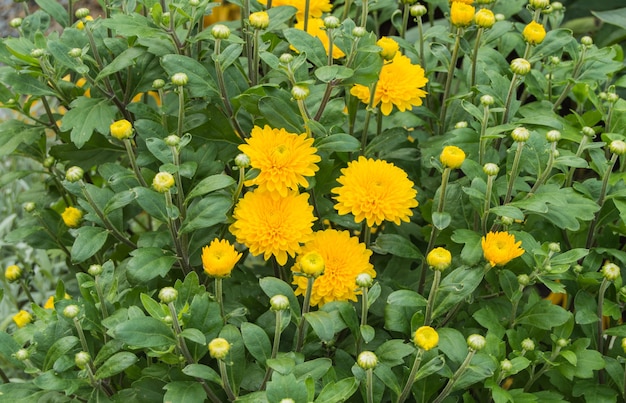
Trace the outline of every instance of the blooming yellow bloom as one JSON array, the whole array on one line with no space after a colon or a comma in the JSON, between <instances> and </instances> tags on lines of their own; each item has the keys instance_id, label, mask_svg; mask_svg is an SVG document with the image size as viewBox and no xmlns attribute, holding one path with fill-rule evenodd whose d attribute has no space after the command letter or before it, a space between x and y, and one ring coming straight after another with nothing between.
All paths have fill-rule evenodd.
<instances>
[{"instance_id":1,"label":"blooming yellow bloom","mask_svg":"<svg viewBox=\"0 0 626 403\"><path fill-rule=\"evenodd\" d=\"M323 14L331 11L332 5L329 0L310 0L309 5L309 17L320 18ZM272 7L285 6L291 6L297 9L296 17L298 21L303 20L305 12L306 0L272 0ZM267 0L259 0L259 3L265 5L267 4Z\"/></svg>"},{"instance_id":2,"label":"blooming yellow bloom","mask_svg":"<svg viewBox=\"0 0 626 403\"><path fill-rule=\"evenodd\" d=\"M318 38L322 43L327 54L329 50L329 39L325 29L323 19L319 18L309 18L307 26L307 32L314 37ZM334 44L332 55L334 59L338 59L344 57L345 53ZM304 20L300 20L293 26L297 29L304 30ZM292 47L293 49L298 50Z\"/></svg>"},{"instance_id":3,"label":"blooming yellow bloom","mask_svg":"<svg viewBox=\"0 0 626 403\"><path fill-rule=\"evenodd\" d=\"M414 344L418 347L426 351L428 351L437 346L439 340L439 336L435 329L429 326L422 326L416 330L413 340Z\"/></svg>"},{"instance_id":4,"label":"blooming yellow bloom","mask_svg":"<svg viewBox=\"0 0 626 403\"><path fill-rule=\"evenodd\" d=\"M291 270L296 273L303 271L302 262L312 252L317 252L323 259L325 268L323 274L316 278L313 284L311 299L311 306L322 305L332 301L355 301L358 290L355 285L357 276L362 273L368 273L372 278L377 275L372 265L369 261L372 252L366 248L365 244L359 242L358 238L350 236L349 231L327 230L314 232L309 242L305 243ZM306 291L308 279L303 276L294 276L293 284L297 286L295 293L302 296Z\"/></svg>"},{"instance_id":5,"label":"blooming yellow bloom","mask_svg":"<svg viewBox=\"0 0 626 403\"><path fill-rule=\"evenodd\" d=\"M9 282L14 282L20 279L22 275L22 271L20 267L16 265L9 265L5 270L5 279Z\"/></svg>"},{"instance_id":6,"label":"blooming yellow bloom","mask_svg":"<svg viewBox=\"0 0 626 403\"><path fill-rule=\"evenodd\" d=\"M472 22L474 17L475 9L474 7L464 2L459 1L455 1L451 4L450 19L451 24L457 27L465 27L469 26Z\"/></svg>"},{"instance_id":7,"label":"blooming yellow bloom","mask_svg":"<svg viewBox=\"0 0 626 403\"><path fill-rule=\"evenodd\" d=\"M243 254L237 252L232 244L226 240L219 240L216 238L209 245L202 248L202 261L204 270L209 276L216 277L229 277L234 267Z\"/></svg>"},{"instance_id":8,"label":"blooming yellow bloom","mask_svg":"<svg viewBox=\"0 0 626 403\"><path fill-rule=\"evenodd\" d=\"M341 216L351 212L355 217L355 221L358 223L366 219L368 226L380 225L384 220L391 221L398 225L403 221L408 222L413 213L410 209L418 205L416 198L417 191L413 187L413 183L402 169L384 160L367 159L362 156L356 161L350 162L347 167L341 170L342 176L336 179L341 186L333 188L331 191L337 195L335 208Z\"/></svg>"},{"instance_id":9,"label":"blooming yellow bloom","mask_svg":"<svg viewBox=\"0 0 626 403\"><path fill-rule=\"evenodd\" d=\"M511 260L524 254L525 250L520 247L522 243L521 241L515 242L515 237L507 232L490 232L484 237L482 237L481 243L485 259L493 266L500 265L504 265L511 261Z\"/></svg>"},{"instance_id":10,"label":"blooming yellow bloom","mask_svg":"<svg viewBox=\"0 0 626 403\"><path fill-rule=\"evenodd\" d=\"M440 156L440 160L443 166L448 168L455 169L460 167L464 161L466 156L463 150L458 147L454 146L445 146Z\"/></svg>"},{"instance_id":11,"label":"blooming yellow bloom","mask_svg":"<svg viewBox=\"0 0 626 403\"><path fill-rule=\"evenodd\" d=\"M18 328L21 328L25 326L32 321L32 315L28 312L24 310L20 310L17 314L13 315L12 319L14 321Z\"/></svg>"},{"instance_id":12,"label":"blooming yellow bloom","mask_svg":"<svg viewBox=\"0 0 626 403\"><path fill-rule=\"evenodd\" d=\"M395 56L399 49L399 45L396 41L389 37L383 37L377 41L375 44L383 49L380 52L381 56L386 60L392 60Z\"/></svg>"},{"instance_id":13,"label":"blooming yellow bloom","mask_svg":"<svg viewBox=\"0 0 626 403\"><path fill-rule=\"evenodd\" d=\"M113 122L110 126L111 137L112 136L120 140L126 139L132 137L133 131L132 125L127 119L124 119Z\"/></svg>"},{"instance_id":14,"label":"blooming yellow bloom","mask_svg":"<svg viewBox=\"0 0 626 403\"><path fill-rule=\"evenodd\" d=\"M73 228L78 227L83 216L83 213L78 209L74 207L70 206L65 209L61 216L66 226Z\"/></svg>"},{"instance_id":15,"label":"blooming yellow bloom","mask_svg":"<svg viewBox=\"0 0 626 403\"><path fill-rule=\"evenodd\" d=\"M422 99L428 94L422 89L428 81L421 66L412 64L410 59L398 52L390 63L384 64L381 70L375 92L374 99L374 106L381 104L380 110L385 115L390 115L394 105L401 111L411 110L413 106L418 106L422 105ZM358 84L352 87L350 93L358 98L365 104L369 104L370 98L370 91L368 87L363 85Z\"/></svg>"},{"instance_id":16,"label":"blooming yellow bloom","mask_svg":"<svg viewBox=\"0 0 626 403\"><path fill-rule=\"evenodd\" d=\"M299 185L305 187L309 186L306 177L314 176L318 168L316 164L322 159L316 154L317 149L313 145L314 138L307 138L306 134L300 135L288 132L284 129L273 129L266 125L263 129L257 126L252 129L250 138L246 138L246 144L239 145L239 149L249 157L251 166L259 171L258 177L245 182L246 186L258 185L260 190L265 190L278 193L284 198L290 190L297 190Z\"/></svg>"},{"instance_id":17,"label":"blooming yellow bloom","mask_svg":"<svg viewBox=\"0 0 626 403\"><path fill-rule=\"evenodd\" d=\"M286 264L288 254L293 257L300 249L300 243L306 242L312 233L312 222L316 219L313 214L313 208L308 202L309 194L288 193L286 197L275 197L271 192L256 190L246 194L237 204L233 213L234 222L229 229L239 242L247 246L253 255L263 254L267 261L273 254L280 265Z\"/></svg>"},{"instance_id":18,"label":"blooming yellow bloom","mask_svg":"<svg viewBox=\"0 0 626 403\"><path fill-rule=\"evenodd\" d=\"M428 253L426 260L428 265L434 269L440 271L442 271L449 267L451 263L452 257L451 253L446 249L441 247L437 247Z\"/></svg>"},{"instance_id":19,"label":"blooming yellow bloom","mask_svg":"<svg viewBox=\"0 0 626 403\"><path fill-rule=\"evenodd\" d=\"M522 35L525 41L532 45L536 45L541 43L545 39L546 33L544 26L532 20L523 30Z\"/></svg>"}]
</instances>

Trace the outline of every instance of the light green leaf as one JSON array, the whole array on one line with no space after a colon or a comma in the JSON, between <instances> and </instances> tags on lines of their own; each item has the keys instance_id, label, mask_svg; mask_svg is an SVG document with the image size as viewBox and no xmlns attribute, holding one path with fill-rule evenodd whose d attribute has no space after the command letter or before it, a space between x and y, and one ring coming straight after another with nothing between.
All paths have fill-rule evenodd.
<instances>
[{"instance_id":1,"label":"light green leaf","mask_svg":"<svg viewBox=\"0 0 626 403\"><path fill-rule=\"evenodd\" d=\"M321 138L315 143L315 147L319 150L324 150L334 152L357 152L360 148L360 142L354 137L348 134L344 133L338 133L327 136Z\"/></svg>"},{"instance_id":2,"label":"light green leaf","mask_svg":"<svg viewBox=\"0 0 626 403\"><path fill-rule=\"evenodd\" d=\"M432 315L433 319L444 313L453 306L462 301L474 292L483 279L484 273L483 268L470 268L461 266L444 277L440 285Z\"/></svg>"},{"instance_id":3,"label":"light green leaf","mask_svg":"<svg viewBox=\"0 0 626 403\"><path fill-rule=\"evenodd\" d=\"M123 322L114 327L111 331L114 337L121 340L132 347L144 348L157 347L162 347L175 345L175 340L171 329L162 322L152 317L138 317Z\"/></svg>"},{"instance_id":4,"label":"light green leaf","mask_svg":"<svg viewBox=\"0 0 626 403\"><path fill-rule=\"evenodd\" d=\"M358 388L359 382L353 377L342 379L336 383L331 381L325 385L315 401L315 403L333 403L346 401L355 393Z\"/></svg>"},{"instance_id":5,"label":"light green leaf","mask_svg":"<svg viewBox=\"0 0 626 403\"><path fill-rule=\"evenodd\" d=\"M179 403L202 402L206 399L206 394L202 386L199 382L187 381L176 381L168 383L164 387L166 392L163 398L163 402Z\"/></svg>"},{"instance_id":6,"label":"light green leaf","mask_svg":"<svg viewBox=\"0 0 626 403\"><path fill-rule=\"evenodd\" d=\"M548 330L554 327L564 324L568 319L571 313L565 310L561 307L553 304L549 301L545 300L541 300L536 303L527 309L516 319L515 323L519 324L532 326L541 329Z\"/></svg>"},{"instance_id":7,"label":"light green leaf","mask_svg":"<svg viewBox=\"0 0 626 403\"><path fill-rule=\"evenodd\" d=\"M56 361L75 347L79 343L79 339L74 336L66 336L59 339L52 344L47 350L43 365L43 369L46 370L51 369L53 365Z\"/></svg>"},{"instance_id":8,"label":"light green leaf","mask_svg":"<svg viewBox=\"0 0 626 403\"><path fill-rule=\"evenodd\" d=\"M189 208L187 216L180 229L180 233L187 233L202 228L207 228L220 223L226 222L228 213L232 205L232 199L229 197L221 195L212 195L202 199L198 202L194 204Z\"/></svg>"},{"instance_id":9,"label":"light green leaf","mask_svg":"<svg viewBox=\"0 0 626 403\"><path fill-rule=\"evenodd\" d=\"M91 98L80 96L70 104L70 108L62 118L61 130L66 131L71 130L71 139L78 149L82 148L84 144L90 140L94 131L104 134L108 134L110 125L115 120L115 108L111 105L107 99Z\"/></svg>"},{"instance_id":10,"label":"light green leaf","mask_svg":"<svg viewBox=\"0 0 626 403\"><path fill-rule=\"evenodd\" d=\"M99 227L83 226L76 230L77 235L71 250L72 260L73 262L78 263L83 262L97 253L104 245L108 237L108 231Z\"/></svg>"},{"instance_id":11,"label":"light green leaf","mask_svg":"<svg viewBox=\"0 0 626 403\"><path fill-rule=\"evenodd\" d=\"M221 379L218 373L212 368L202 364L190 364L183 369L183 373L187 375L206 380L210 381L216 384L221 385Z\"/></svg>"},{"instance_id":12,"label":"light green leaf","mask_svg":"<svg viewBox=\"0 0 626 403\"><path fill-rule=\"evenodd\" d=\"M134 65L137 58L142 55L146 53L145 49L137 47L130 47L121 53L101 70L94 81L98 81L107 76L115 73L126 68Z\"/></svg>"},{"instance_id":13,"label":"light green leaf","mask_svg":"<svg viewBox=\"0 0 626 403\"><path fill-rule=\"evenodd\" d=\"M189 193L186 198L187 201L199 196L202 196L209 193L222 189L226 188L235 184L236 182L233 178L227 175L223 174L216 174L205 178L198 183Z\"/></svg>"}]
</instances>

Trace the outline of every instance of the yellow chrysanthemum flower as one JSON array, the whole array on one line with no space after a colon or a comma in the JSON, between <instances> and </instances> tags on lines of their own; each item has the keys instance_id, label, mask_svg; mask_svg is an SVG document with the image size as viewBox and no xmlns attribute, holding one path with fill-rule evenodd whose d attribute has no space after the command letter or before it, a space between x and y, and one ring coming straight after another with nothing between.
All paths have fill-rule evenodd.
<instances>
[{"instance_id":1,"label":"yellow chrysanthemum flower","mask_svg":"<svg viewBox=\"0 0 626 403\"><path fill-rule=\"evenodd\" d=\"M438 345L439 337L437 331L433 328L429 326L422 326L416 330L413 340L415 345L420 348L426 351L430 350Z\"/></svg>"},{"instance_id":2,"label":"yellow chrysanthemum flower","mask_svg":"<svg viewBox=\"0 0 626 403\"><path fill-rule=\"evenodd\" d=\"M120 140L126 139L132 137L133 129L132 125L129 121L125 119L120 120L116 121L110 125L110 130L111 136Z\"/></svg>"},{"instance_id":3,"label":"yellow chrysanthemum flower","mask_svg":"<svg viewBox=\"0 0 626 403\"><path fill-rule=\"evenodd\" d=\"M12 319L19 329L29 324L32 320L32 316L29 312L24 310L20 310L17 314L13 315Z\"/></svg>"},{"instance_id":4,"label":"yellow chrysanthemum flower","mask_svg":"<svg viewBox=\"0 0 626 403\"><path fill-rule=\"evenodd\" d=\"M393 222L398 225L403 221L408 222L413 213L410 209L418 205L416 198L417 191L413 187L413 183L402 169L383 160L366 159L363 155L356 161L350 162L347 167L341 170L342 176L336 180L342 185L331 190L336 196L337 203L335 208L341 216L351 212L355 217L355 221L359 223L365 219L369 227L380 224L385 220Z\"/></svg>"},{"instance_id":5,"label":"yellow chrysanthemum flower","mask_svg":"<svg viewBox=\"0 0 626 403\"><path fill-rule=\"evenodd\" d=\"M219 240L216 238L209 245L202 248L202 256L203 269L210 277L229 277L236 264L241 258L242 254L237 252L232 244L226 240Z\"/></svg>"},{"instance_id":6,"label":"yellow chrysanthemum flower","mask_svg":"<svg viewBox=\"0 0 626 403\"><path fill-rule=\"evenodd\" d=\"M325 29L323 20L320 18L309 18L307 26L307 32L312 36L317 38L321 41L326 52L328 55L329 47L329 39ZM338 59L344 57L345 53L334 44L332 55L334 59ZM304 21L300 20L294 25L295 29L304 30ZM298 50L292 47L292 49L298 51Z\"/></svg>"},{"instance_id":7,"label":"yellow chrysanthemum flower","mask_svg":"<svg viewBox=\"0 0 626 403\"><path fill-rule=\"evenodd\" d=\"M523 243L519 240L516 244L515 237L507 232L489 232L486 236L482 238L481 243L485 259L490 263L492 267L498 265L502 266L511 261L511 260L524 254L525 250L519 246Z\"/></svg>"},{"instance_id":8,"label":"yellow chrysanthemum flower","mask_svg":"<svg viewBox=\"0 0 626 403\"><path fill-rule=\"evenodd\" d=\"M380 109L385 116L389 115L395 105L400 111L410 110L415 106L422 106L422 99L428 93L421 89L425 86L428 81L421 66L412 64L408 57L397 53L391 62L384 64L381 70L374 98L374 106L381 104ZM358 98L365 104L369 104L370 98L370 91L368 87L363 85L358 84L352 87L350 93Z\"/></svg>"},{"instance_id":9,"label":"yellow chrysanthemum flower","mask_svg":"<svg viewBox=\"0 0 626 403\"><path fill-rule=\"evenodd\" d=\"M455 169L460 168L464 161L466 156L463 150L458 147L454 146L445 146L440 156L440 160L443 166L448 168Z\"/></svg>"},{"instance_id":10,"label":"yellow chrysanthemum flower","mask_svg":"<svg viewBox=\"0 0 626 403\"><path fill-rule=\"evenodd\" d=\"M469 26L472 22L474 17L475 9L474 7L470 5L459 1L455 1L451 4L450 19L451 24L457 27L465 27Z\"/></svg>"},{"instance_id":11,"label":"yellow chrysanthemum flower","mask_svg":"<svg viewBox=\"0 0 626 403\"><path fill-rule=\"evenodd\" d=\"M61 215L62 219L66 226L73 228L78 227L83 216L83 213L78 209L74 207L70 206L65 209Z\"/></svg>"},{"instance_id":12,"label":"yellow chrysanthemum flower","mask_svg":"<svg viewBox=\"0 0 626 403\"><path fill-rule=\"evenodd\" d=\"M230 232L236 237L237 241L247 246L254 256L262 254L267 261L273 254L280 265L286 264L288 254L293 257L300 249L300 244L307 241L312 232L312 223L316 219L313 214L313 208L308 202L309 194L299 194L292 192L285 197L275 197L271 192L257 190L248 193L240 199L235 208L233 214L235 221L230 227Z\"/></svg>"},{"instance_id":13,"label":"yellow chrysanthemum flower","mask_svg":"<svg viewBox=\"0 0 626 403\"><path fill-rule=\"evenodd\" d=\"M309 241L302 247L302 251L298 256L296 262L292 268L292 272L302 272L302 258L312 251L320 254L324 261L324 273L315 279L312 290L311 299L311 306L322 305L332 301L357 301L356 296L359 292L355 284L357 276L362 273L368 273L372 278L377 275L372 265L369 261L372 252L366 248L365 244L359 242L358 238L350 236L348 231L328 230L315 232ZM294 276L293 284L297 285L296 295L303 295L306 291L308 279L303 276Z\"/></svg>"},{"instance_id":14,"label":"yellow chrysanthemum flower","mask_svg":"<svg viewBox=\"0 0 626 403\"><path fill-rule=\"evenodd\" d=\"M522 33L522 35L526 41L532 45L536 45L542 43L546 36L546 32L544 26L532 20L529 24L527 24Z\"/></svg>"},{"instance_id":15,"label":"yellow chrysanthemum flower","mask_svg":"<svg viewBox=\"0 0 626 403\"><path fill-rule=\"evenodd\" d=\"M309 5L309 17L320 18L325 13L332 11L332 5L329 0L310 0ZM298 21L304 19L306 0L272 0L272 7L285 6L291 6L297 9L296 17ZM267 5L267 0L259 0L260 4Z\"/></svg>"},{"instance_id":16,"label":"yellow chrysanthemum flower","mask_svg":"<svg viewBox=\"0 0 626 403\"><path fill-rule=\"evenodd\" d=\"M273 129L266 125L263 129L257 126L252 129L250 138L246 139L246 144L240 145L239 149L249 157L251 166L259 171L258 177L245 182L246 186L258 185L260 190L265 190L277 193L284 198L290 190L297 190L299 185L305 187L309 186L306 177L314 176L318 168L316 164L322 159L316 154L317 149L313 145L314 138L307 138L306 134L300 135L288 132L284 129Z\"/></svg>"}]
</instances>

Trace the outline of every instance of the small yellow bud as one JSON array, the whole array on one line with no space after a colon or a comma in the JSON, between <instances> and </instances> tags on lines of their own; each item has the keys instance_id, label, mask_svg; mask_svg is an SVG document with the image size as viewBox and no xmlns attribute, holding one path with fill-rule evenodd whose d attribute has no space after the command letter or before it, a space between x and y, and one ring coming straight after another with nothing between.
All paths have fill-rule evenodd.
<instances>
[{"instance_id":1,"label":"small yellow bud","mask_svg":"<svg viewBox=\"0 0 626 403\"><path fill-rule=\"evenodd\" d=\"M70 206L71 207L67 207L61 215L63 221L67 227L74 228L78 227L83 216L83 213L78 209L74 207Z\"/></svg>"},{"instance_id":2,"label":"small yellow bud","mask_svg":"<svg viewBox=\"0 0 626 403\"><path fill-rule=\"evenodd\" d=\"M269 23L269 16L267 12L263 11L258 11L260 12L255 12L249 15L249 22L251 27L257 29L264 29L268 27Z\"/></svg>"},{"instance_id":3,"label":"small yellow bud","mask_svg":"<svg viewBox=\"0 0 626 403\"><path fill-rule=\"evenodd\" d=\"M113 122L110 127L111 136L119 140L127 139L133 136L133 128L131 123L127 119L123 119Z\"/></svg>"},{"instance_id":4,"label":"small yellow bud","mask_svg":"<svg viewBox=\"0 0 626 403\"><path fill-rule=\"evenodd\" d=\"M457 27L465 27L469 26L472 22L474 17L475 9L473 6L460 2L456 1L451 4L450 19L451 24Z\"/></svg>"},{"instance_id":5,"label":"small yellow bud","mask_svg":"<svg viewBox=\"0 0 626 403\"><path fill-rule=\"evenodd\" d=\"M16 265L11 265L6 268L5 273L5 279L9 282L14 282L18 280L22 277L22 271L20 267Z\"/></svg>"},{"instance_id":6,"label":"small yellow bud","mask_svg":"<svg viewBox=\"0 0 626 403\"><path fill-rule=\"evenodd\" d=\"M439 337L437 331L433 328L429 326L422 326L416 330L413 339L414 344L418 347L426 351L430 350L438 345Z\"/></svg>"},{"instance_id":7,"label":"small yellow bud","mask_svg":"<svg viewBox=\"0 0 626 403\"><path fill-rule=\"evenodd\" d=\"M474 19L475 24L481 28L487 29L492 27L496 21L494 13L490 10L486 8L482 8L475 14Z\"/></svg>"},{"instance_id":8,"label":"small yellow bud","mask_svg":"<svg viewBox=\"0 0 626 403\"><path fill-rule=\"evenodd\" d=\"M452 256L450 252L446 249L441 247L437 247L430 251L427 256L426 260L428 265L432 268L437 271L443 271L448 268L451 264Z\"/></svg>"},{"instance_id":9,"label":"small yellow bud","mask_svg":"<svg viewBox=\"0 0 626 403\"><path fill-rule=\"evenodd\" d=\"M376 45L382 48L380 54L383 58L385 60L389 61L393 59L399 50L399 45L396 41L391 38L387 37L383 37L377 41Z\"/></svg>"},{"instance_id":10,"label":"small yellow bud","mask_svg":"<svg viewBox=\"0 0 626 403\"><path fill-rule=\"evenodd\" d=\"M219 360L225 359L229 352L231 345L226 339L222 338L215 338L209 343L208 348L210 356Z\"/></svg>"},{"instance_id":11,"label":"small yellow bud","mask_svg":"<svg viewBox=\"0 0 626 403\"><path fill-rule=\"evenodd\" d=\"M152 183L152 187L159 193L164 193L170 190L174 186L175 182L173 175L167 172L160 172L155 175Z\"/></svg>"},{"instance_id":12,"label":"small yellow bud","mask_svg":"<svg viewBox=\"0 0 626 403\"><path fill-rule=\"evenodd\" d=\"M523 30L522 35L525 41L532 45L536 45L542 43L546 36L546 32L544 26L532 20Z\"/></svg>"},{"instance_id":13,"label":"small yellow bud","mask_svg":"<svg viewBox=\"0 0 626 403\"><path fill-rule=\"evenodd\" d=\"M24 310L20 310L17 314L13 315L12 319L19 329L29 324L32 320L32 316L29 312Z\"/></svg>"},{"instance_id":14,"label":"small yellow bud","mask_svg":"<svg viewBox=\"0 0 626 403\"><path fill-rule=\"evenodd\" d=\"M316 251L310 251L305 254L300 258L298 262L302 273L306 274L308 276L312 277L316 277L320 276L323 272L325 268L325 264L324 259L320 253Z\"/></svg>"},{"instance_id":15,"label":"small yellow bud","mask_svg":"<svg viewBox=\"0 0 626 403\"><path fill-rule=\"evenodd\" d=\"M445 146L440 156L440 160L443 166L448 168L455 169L461 167L464 161L466 156L463 150L458 147L454 146Z\"/></svg>"}]
</instances>

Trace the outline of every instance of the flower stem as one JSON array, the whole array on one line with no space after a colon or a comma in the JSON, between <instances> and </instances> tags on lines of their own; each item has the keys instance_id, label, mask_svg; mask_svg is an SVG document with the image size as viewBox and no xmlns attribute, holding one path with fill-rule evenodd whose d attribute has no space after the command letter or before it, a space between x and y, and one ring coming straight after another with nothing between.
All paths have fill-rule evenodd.
<instances>
[{"instance_id":1,"label":"flower stem","mask_svg":"<svg viewBox=\"0 0 626 403\"><path fill-rule=\"evenodd\" d=\"M471 66L471 73L470 88L474 87L476 80L476 68L478 52L480 47L481 39L482 35L485 29L481 27L477 31L473 53L472 61Z\"/></svg>"},{"instance_id":2,"label":"flower stem","mask_svg":"<svg viewBox=\"0 0 626 403\"><path fill-rule=\"evenodd\" d=\"M259 68L260 60L259 44L260 42L260 30L255 28L253 35L253 64L251 72L252 73L251 80L251 85L255 87L258 83Z\"/></svg>"},{"instance_id":3,"label":"flower stem","mask_svg":"<svg viewBox=\"0 0 626 403\"><path fill-rule=\"evenodd\" d=\"M189 266L188 257L186 253L181 244L180 239L177 234L178 230L177 222L171 217L169 212L171 211L173 207L172 196L170 190L168 190L163 194L165 195L166 209L168 212L167 222L171 237L176 250L177 255L181 261L181 268L184 274L188 274L191 270Z\"/></svg>"},{"instance_id":4,"label":"flower stem","mask_svg":"<svg viewBox=\"0 0 626 403\"><path fill-rule=\"evenodd\" d=\"M556 111L562 102L565 100L577 79L583 64L586 53L586 46L582 46L580 57L575 66L571 75L571 78L561 94L553 106L553 111Z\"/></svg>"},{"instance_id":5,"label":"flower stem","mask_svg":"<svg viewBox=\"0 0 626 403\"><path fill-rule=\"evenodd\" d=\"M362 8L361 21L360 26L364 28L366 27L368 12L369 12L368 7L368 0L362 0Z\"/></svg>"},{"instance_id":6,"label":"flower stem","mask_svg":"<svg viewBox=\"0 0 626 403\"><path fill-rule=\"evenodd\" d=\"M219 363L220 374L224 388L225 391L230 401L234 401L237 399L232 389L228 378L228 374L226 366L226 363L221 359L220 358Z\"/></svg>"},{"instance_id":7,"label":"flower stem","mask_svg":"<svg viewBox=\"0 0 626 403\"><path fill-rule=\"evenodd\" d=\"M484 165L485 156L486 152L486 144L487 140L485 137L487 127L489 123L489 106L485 104L483 111L483 118L481 122L481 129L479 141L479 165Z\"/></svg>"},{"instance_id":8,"label":"flower stem","mask_svg":"<svg viewBox=\"0 0 626 403\"><path fill-rule=\"evenodd\" d=\"M526 197L529 197L536 192L539 187L546 181L553 167L554 161L554 155L556 151L556 142L552 142L551 146L549 158L545 169L538 178L537 180Z\"/></svg>"},{"instance_id":9,"label":"flower stem","mask_svg":"<svg viewBox=\"0 0 626 403\"><path fill-rule=\"evenodd\" d=\"M367 403L372 403L374 402L373 395L373 368L372 370L371 368L366 370L366 387Z\"/></svg>"},{"instance_id":10,"label":"flower stem","mask_svg":"<svg viewBox=\"0 0 626 403\"><path fill-rule=\"evenodd\" d=\"M301 115L303 119L303 125L307 134L307 137L311 137L312 135L310 127L309 122L311 119L309 116L304 100L298 98L297 103L298 107Z\"/></svg>"},{"instance_id":11,"label":"flower stem","mask_svg":"<svg viewBox=\"0 0 626 403\"><path fill-rule=\"evenodd\" d=\"M420 348L417 352L409 376L400 396L397 401L397 403L403 403L408 397L410 393L413 383L414 383L416 374L420 366L424 350Z\"/></svg>"},{"instance_id":12,"label":"flower stem","mask_svg":"<svg viewBox=\"0 0 626 403\"><path fill-rule=\"evenodd\" d=\"M575 155L576 157L580 157L589 139L589 137L585 135L583 135ZM570 167L566 181L564 187L570 187L572 183L574 174L576 169L575 167Z\"/></svg>"},{"instance_id":13,"label":"flower stem","mask_svg":"<svg viewBox=\"0 0 626 403\"><path fill-rule=\"evenodd\" d=\"M476 352L476 350L470 348L468 353L465 359L461 365L449 380L448 382L442 391L432 403L440 403L448 396L456 382L466 370Z\"/></svg>"},{"instance_id":14,"label":"flower stem","mask_svg":"<svg viewBox=\"0 0 626 403\"><path fill-rule=\"evenodd\" d=\"M504 106L504 110L501 122L501 124L507 123L509 117L510 105L512 101L516 86L519 76L518 74L514 73L512 77L510 85L507 94L506 100Z\"/></svg>"},{"instance_id":15,"label":"flower stem","mask_svg":"<svg viewBox=\"0 0 626 403\"><path fill-rule=\"evenodd\" d=\"M488 175L487 180L487 185L484 204L483 209L483 213L481 217L481 226L484 234L486 231L486 224L490 209L492 192L493 187L493 183L496 176L494 175Z\"/></svg>"},{"instance_id":16,"label":"flower stem","mask_svg":"<svg viewBox=\"0 0 626 403\"><path fill-rule=\"evenodd\" d=\"M272 359L276 358L279 348L282 331L282 310L275 310L275 323L276 321L273 345L271 355ZM265 390L266 384L270 377L273 371L271 367L268 364L265 375L259 390Z\"/></svg>"},{"instance_id":17,"label":"flower stem","mask_svg":"<svg viewBox=\"0 0 626 403\"><path fill-rule=\"evenodd\" d=\"M185 105L184 86L181 85L177 87L179 106L178 111L177 134L181 138L183 135L183 125L185 114Z\"/></svg>"},{"instance_id":18,"label":"flower stem","mask_svg":"<svg viewBox=\"0 0 626 403\"><path fill-rule=\"evenodd\" d=\"M81 325L80 322L77 317L73 317L73 322L77 331L79 338L81 344L82 350L88 353L90 352L84 333Z\"/></svg>"},{"instance_id":19,"label":"flower stem","mask_svg":"<svg viewBox=\"0 0 626 403\"><path fill-rule=\"evenodd\" d=\"M216 301L217 301L220 308L220 313L223 323L226 324L226 319L224 307L223 296L223 279L220 277L216 277L215 280L215 295Z\"/></svg>"},{"instance_id":20,"label":"flower stem","mask_svg":"<svg viewBox=\"0 0 626 403\"><path fill-rule=\"evenodd\" d=\"M424 320L424 326L430 326L432 319L432 313L438 291L439 286L441 278L441 270L434 270L434 277L427 303L426 308Z\"/></svg>"},{"instance_id":21,"label":"flower stem","mask_svg":"<svg viewBox=\"0 0 626 403\"><path fill-rule=\"evenodd\" d=\"M512 192L517 176L519 172L519 164L524 144L523 142L518 142L517 147L512 166L508 184L507 188L507 192L504 200L503 205L508 203L511 199Z\"/></svg>"},{"instance_id":22,"label":"flower stem","mask_svg":"<svg viewBox=\"0 0 626 403\"><path fill-rule=\"evenodd\" d=\"M148 187L146 182L141 173L137 164L135 156L130 139L125 138L123 141L132 168L140 184L144 187Z\"/></svg>"},{"instance_id":23,"label":"flower stem","mask_svg":"<svg viewBox=\"0 0 626 403\"><path fill-rule=\"evenodd\" d=\"M221 40L216 38L215 43L215 54L216 74L221 98L234 130L238 137L243 140L245 136L243 131L239 124L233 111L227 91L224 78L224 72L220 60L220 48ZM247 4L247 0L245 0L243 4ZM253 63L249 60L250 65ZM251 73L251 66L250 68L250 75ZM247 57L250 58L251 54Z\"/></svg>"},{"instance_id":24,"label":"flower stem","mask_svg":"<svg viewBox=\"0 0 626 403\"><path fill-rule=\"evenodd\" d=\"M449 95L456 65L463 30L459 27L456 31L455 37L455 41L452 53L445 84L444 91L441 104L441 111L439 120L440 122L440 134L443 134L445 130L445 121L447 113L447 99Z\"/></svg>"},{"instance_id":25,"label":"flower stem","mask_svg":"<svg viewBox=\"0 0 626 403\"><path fill-rule=\"evenodd\" d=\"M21 287L25 293L27 297L27 298L32 304L36 304L29 289L28 288L22 278L20 278L19 281L19 283Z\"/></svg>"},{"instance_id":26,"label":"flower stem","mask_svg":"<svg viewBox=\"0 0 626 403\"><path fill-rule=\"evenodd\" d=\"M404 4L403 13L403 17L401 29L400 36L403 40L406 36L406 34L408 23L408 19L410 12L410 5L408 4Z\"/></svg>"},{"instance_id":27,"label":"flower stem","mask_svg":"<svg viewBox=\"0 0 626 403\"><path fill-rule=\"evenodd\" d=\"M618 156L617 154L613 154L610 161L609 160L609 165L604 173L601 189L597 204L598 204L600 208L595 214L594 218L590 224L587 236L586 245L585 247L588 249L593 245L595 236L595 229L598 221L599 215L604 203L605 199L608 182L610 175L617 160Z\"/></svg>"},{"instance_id":28,"label":"flower stem","mask_svg":"<svg viewBox=\"0 0 626 403\"><path fill-rule=\"evenodd\" d=\"M304 337L307 325L306 321L305 316L309 311L310 307L310 302L312 293L313 285L315 278L313 277L307 277L307 286L304 299L300 321L298 324L297 336L295 352L300 352L302 348L304 341Z\"/></svg>"},{"instance_id":29,"label":"flower stem","mask_svg":"<svg viewBox=\"0 0 626 403\"><path fill-rule=\"evenodd\" d=\"M599 353L604 355L604 351L603 322L603 307L605 294L611 282L604 277L598 293L597 316L598 314L597 339L597 350ZM600 377L602 377L602 372L600 372Z\"/></svg>"},{"instance_id":30,"label":"flower stem","mask_svg":"<svg viewBox=\"0 0 626 403\"><path fill-rule=\"evenodd\" d=\"M372 114L374 110L375 94L376 93L377 81L371 85L370 90L370 99L367 107L366 108L366 115L365 115L363 131L361 137L361 146L360 155L365 155L365 151L367 144L367 138L369 126L369 122ZM366 0L363 1L366 2Z\"/></svg>"}]
</instances>

